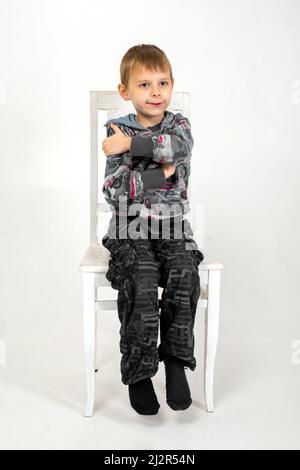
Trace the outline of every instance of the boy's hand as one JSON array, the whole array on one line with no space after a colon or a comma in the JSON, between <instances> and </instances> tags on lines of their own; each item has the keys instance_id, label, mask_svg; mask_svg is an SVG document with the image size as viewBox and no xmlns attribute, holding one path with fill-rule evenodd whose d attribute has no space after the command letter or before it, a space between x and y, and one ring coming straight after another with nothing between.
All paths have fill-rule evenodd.
<instances>
[{"instance_id":1,"label":"boy's hand","mask_svg":"<svg viewBox=\"0 0 300 470\"><path fill-rule=\"evenodd\" d=\"M106 156L120 154L130 150L131 142L131 137L124 134L118 126L113 123L109 124L115 132L115 134L104 139L102 143L102 149Z\"/></svg>"},{"instance_id":2,"label":"boy's hand","mask_svg":"<svg viewBox=\"0 0 300 470\"><path fill-rule=\"evenodd\" d=\"M166 163L162 163L161 166L162 167L165 174L166 179L168 178L175 173L176 167L175 165L170 164Z\"/></svg>"}]
</instances>

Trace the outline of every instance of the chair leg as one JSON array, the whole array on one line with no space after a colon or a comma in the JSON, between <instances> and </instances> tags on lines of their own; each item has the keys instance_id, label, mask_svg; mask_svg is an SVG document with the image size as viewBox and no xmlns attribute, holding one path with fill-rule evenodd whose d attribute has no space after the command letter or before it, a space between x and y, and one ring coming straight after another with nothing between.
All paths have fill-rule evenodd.
<instances>
[{"instance_id":1,"label":"chair leg","mask_svg":"<svg viewBox=\"0 0 300 470\"><path fill-rule=\"evenodd\" d=\"M94 371L97 372L98 372L99 368L99 339L98 324L99 320L98 317L98 313L96 310L95 315L95 350L94 367Z\"/></svg>"},{"instance_id":2,"label":"chair leg","mask_svg":"<svg viewBox=\"0 0 300 470\"><path fill-rule=\"evenodd\" d=\"M204 364L204 393L207 411L208 412L213 412L214 410L213 390L214 370L215 360L218 340L219 320L220 290L220 280L221 272L218 270L210 270L208 273L208 293L207 306L205 310L205 341Z\"/></svg>"},{"instance_id":3,"label":"chair leg","mask_svg":"<svg viewBox=\"0 0 300 470\"><path fill-rule=\"evenodd\" d=\"M93 416L94 404L95 382L95 326L96 322L95 301L95 273L83 273L83 310L84 332L84 346L85 350L86 372L87 395L86 400L86 406L84 416L89 417Z\"/></svg>"}]
</instances>

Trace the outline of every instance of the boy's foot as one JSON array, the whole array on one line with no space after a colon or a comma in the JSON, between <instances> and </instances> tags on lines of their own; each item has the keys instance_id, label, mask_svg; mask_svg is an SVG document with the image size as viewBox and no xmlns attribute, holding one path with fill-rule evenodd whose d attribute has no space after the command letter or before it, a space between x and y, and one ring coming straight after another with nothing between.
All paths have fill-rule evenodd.
<instances>
[{"instance_id":1,"label":"boy's foot","mask_svg":"<svg viewBox=\"0 0 300 470\"><path fill-rule=\"evenodd\" d=\"M134 408L137 413L144 415L153 415L157 414L160 406L153 386L151 378L147 378L132 384L128 384L130 402L132 407Z\"/></svg>"},{"instance_id":2,"label":"boy's foot","mask_svg":"<svg viewBox=\"0 0 300 470\"><path fill-rule=\"evenodd\" d=\"M166 400L169 406L174 410L185 410L191 405L192 401L188 382L186 377L183 363L175 357L170 356L164 359L166 379Z\"/></svg>"}]
</instances>

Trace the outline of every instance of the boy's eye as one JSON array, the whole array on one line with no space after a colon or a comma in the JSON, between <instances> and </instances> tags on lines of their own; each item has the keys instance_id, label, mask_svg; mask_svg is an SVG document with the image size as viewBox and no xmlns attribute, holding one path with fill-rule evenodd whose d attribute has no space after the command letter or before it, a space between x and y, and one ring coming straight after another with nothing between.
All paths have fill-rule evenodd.
<instances>
[{"instance_id":1,"label":"boy's eye","mask_svg":"<svg viewBox=\"0 0 300 470\"><path fill-rule=\"evenodd\" d=\"M143 83L138 86L143 87L145 88L144 85L148 85L148 83ZM169 83L166 81L162 81L159 83L163 83L167 85Z\"/></svg>"}]
</instances>

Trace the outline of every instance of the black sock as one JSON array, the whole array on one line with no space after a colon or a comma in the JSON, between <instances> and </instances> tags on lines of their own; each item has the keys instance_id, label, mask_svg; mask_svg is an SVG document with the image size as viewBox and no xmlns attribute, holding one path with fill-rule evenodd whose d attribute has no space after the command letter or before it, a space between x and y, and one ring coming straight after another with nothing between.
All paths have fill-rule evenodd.
<instances>
[{"instance_id":1,"label":"black sock","mask_svg":"<svg viewBox=\"0 0 300 470\"><path fill-rule=\"evenodd\" d=\"M192 400L189 387L185 373L184 366L181 360L174 357L169 356L164 359L166 379L166 396L168 405L174 410L184 410L188 408L191 404Z\"/></svg>"},{"instance_id":2,"label":"black sock","mask_svg":"<svg viewBox=\"0 0 300 470\"><path fill-rule=\"evenodd\" d=\"M132 384L128 384L129 392L129 396L131 405L139 414L146 415L152 415L157 414L160 406L153 386L151 378L147 378Z\"/></svg>"}]
</instances>

